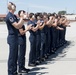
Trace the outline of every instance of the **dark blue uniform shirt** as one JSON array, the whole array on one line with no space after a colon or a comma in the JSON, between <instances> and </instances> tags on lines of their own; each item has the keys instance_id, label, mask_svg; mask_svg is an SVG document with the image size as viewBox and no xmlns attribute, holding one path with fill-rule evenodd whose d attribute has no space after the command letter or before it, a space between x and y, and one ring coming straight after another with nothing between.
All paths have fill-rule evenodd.
<instances>
[{"instance_id":1,"label":"dark blue uniform shirt","mask_svg":"<svg viewBox=\"0 0 76 75\"><path fill-rule=\"evenodd\" d=\"M10 12L7 14L7 15L5 20L7 25L8 30L8 34L11 35L18 35L18 29L17 29L12 25L14 22L18 22L18 21L17 17Z\"/></svg>"},{"instance_id":2,"label":"dark blue uniform shirt","mask_svg":"<svg viewBox=\"0 0 76 75\"><path fill-rule=\"evenodd\" d=\"M40 35L40 31L39 28L36 32L36 35ZM34 20L35 24L36 27L37 25L37 20Z\"/></svg>"},{"instance_id":3,"label":"dark blue uniform shirt","mask_svg":"<svg viewBox=\"0 0 76 75\"><path fill-rule=\"evenodd\" d=\"M31 21L28 21L27 25L33 24L32 25L34 28L36 26L35 22L30 20ZM30 34L36 35L36 32L35 32L31 30L29 30Z\"/></svg>"},{"instance_id":4,"label":"dark blue uniform shirt","mask_svg":"<svg viewBox=\"0 0 76 75\"><path fill-rule=\"evenodd\" d=\"M20 45L26 43L26 38L25 34L23 35L20 34L20 31L18 34L18 44ZM25 30L25 26L23 24L22 29Z\"/></svg>"},{"instance_id":5,"label":"dark blue uniform shirt","mask_svg":"<svg viewBox=\"0 0 76 75\"><path fill-rule=\"evenodd\" d=\"M17 29L12 25L14 22L18 22L18 20L16 16L10 12L7 14L7 15L5 20L7 25L8 30L8 34L7 43L10 44L16 44L14 43L18 44L18 29Z\"/></svg>"}]
</instances>

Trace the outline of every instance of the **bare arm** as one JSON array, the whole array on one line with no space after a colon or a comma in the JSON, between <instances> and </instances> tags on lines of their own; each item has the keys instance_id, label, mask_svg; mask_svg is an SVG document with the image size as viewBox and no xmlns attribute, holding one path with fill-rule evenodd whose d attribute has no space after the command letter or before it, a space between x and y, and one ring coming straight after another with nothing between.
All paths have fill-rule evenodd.
<instances>
[{"instance_id":1,"label":"bare arm","mask_svg":"<svg viewBox=\"0 0 76 75\"><path fill-rule=\"evenodd\" d=\"M39 26L39 29L42 30L44 28L45 24L44 22L43 25Z\"/></svg>"},{"instance_id":2,"label":"bare arm","mask_svg":"<svg viewBox=\"0 0 76 75\"><path fill-rule=\"evenodd\" d=\"M67 20L65 24L62 26L69 27L70 27L69 23L70 25L70 21Z\"/></svg>"},{"instance_id":3,"label":"bare arm","mask_svg":"<svg viewBox=\"0 0 76 75\"><path fill-rule=\"evenodd\" d=\"M39 26L37 25L36 27L32 27L32 31L36 32L38 30Z\"/></svg>"},{"instance_id":4,"label":"bare arm","mask_svg":"<svg viewBox=\"0 0 76 75\"><path fill-rule=\"evenodd\" d=\"M17 29L19 29L23 26L24 22L23 18L21 18L18 23L16 22L15 21L12 25Z\"/></svg>"},{"instance_id":5,"label":"bare arm","mask_svg":"<svg viewBox=\"0 0 76 75\"><path fill-rule=\"evenodd\" d=\"M21 29L19 29L20 34L23 35L25 34L25 29L24 31L21 27Z\"/></svg>"},{"instance_id":6,"label":"bare arm","mask_svg":"<svg viewBox=\"0 0 76 75\"><path fill-rule=\"evenodd\" d=\"M66 17L62 22L62 24L65 24L67 21Z\"/></svg>"},{"instance_id":7,"label":"bare arm","mask_svg":"<svg viewBox=\"0 0 76 75\"><path fill-rule=\"evenodd\" d=\"M20 34L23 35L29 30L33 27L30 27L33 25L29 25L29 27L28 25L24 31L23 28L19 29Z\"/></svg>"},{"instance_id":8,"label":"bare arm","mask_svg":"<svg viewBox=\"0 0 76 75\"><path fill-rule=\"evenodd\" d=\"M52 25L53 27L57 27L57 19L55 19L54 23Z\"/></svg>"}]
</instances>

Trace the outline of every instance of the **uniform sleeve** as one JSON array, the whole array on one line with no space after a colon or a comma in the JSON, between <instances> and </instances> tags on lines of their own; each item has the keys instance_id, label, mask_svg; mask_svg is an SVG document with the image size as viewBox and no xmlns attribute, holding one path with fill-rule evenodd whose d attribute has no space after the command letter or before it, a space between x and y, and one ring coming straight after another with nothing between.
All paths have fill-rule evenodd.
<instances>
[{"instance_id":1,"label":"uniform sleeve","mask_svg":"<svg viewBox=\"0 0 76 75\"><path fill-rule=\"evenodd\" d=\"M31 23L30 20L27 24L28 25L32 24Z\"/></svg>"},{"instance_id":2,"label":"uniform sleeve","mask_svg":"<svg viewBox=\"0 0 76 75\"><path fill-rule=\"evenodd\" d=\"M16 22L15 18L13 16L9 16L9 20L12 25L14 22Z\"/></svg>"}]
</instances>

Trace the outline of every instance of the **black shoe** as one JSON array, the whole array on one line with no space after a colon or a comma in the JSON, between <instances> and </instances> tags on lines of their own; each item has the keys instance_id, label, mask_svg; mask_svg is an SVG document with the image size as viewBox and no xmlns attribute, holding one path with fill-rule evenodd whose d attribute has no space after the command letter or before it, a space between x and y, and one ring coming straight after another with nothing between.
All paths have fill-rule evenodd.
<instances>
[{"instance_id":1,"label":"black shoe","mask_svg":"<svg viewBox=\"0 0 76 75\"><path fill-rule=\"evenodd\" d=\"M34 63L37 65L41 64L40 63L40 61L38 60Z\"/></svg>"},{"instance_id":2,"label":"black shoe","mask_svg":"<svg viewBox=\"0 0 76 75\"><path fill-rule=\"evenodd\" d=\"M50 53L47 53L47 56L50 56Z\"/></svg>"},{"instance_id":3,"label":"black shoe","mask_svg":"<svg viewBox=\"0 0 76 75\"><path fill-rule=\"evenodd\" d=\"M19 69L19 73L27 73L31 70L30 69L22 68L23 69Z\"/></svg>"},{"instance_id":4,"label":"black shoe","mask_svg":"<svg viewBox=\"0 0 76 75\"><path fill-rule=\"evenodd\" d=\"M15 75L19 75L18 72L17 74L13 74Z\"/></svg>"},{"instance_id":5,"label":"black shoe","mask_svg":"<svg viewBox=\"0 0 76 75\"><path fill-rule=\"evenodd\" d=\"M52 54L56 54L56 51L52 50L51 52Z\"/></svg>"},{"instance_id":6,"label":"black shoe","mask_svg":"<svg viewBox=\"0 0 76 75\"><path fill-rule=\"evenodd\" d=\"M14 72L14 75L18 75L17 71L15 74Z\"/></svg>"},{"instance_id":7,"label":"black shoe","mask_svg":"<svg viewBox=\"0 0 76 75\"><path fill-rule=\"evenodd\" d=\"M45 55L45 59L48 59L48 57L49 56Z\"/></svg>"},{"instance_id":8,"label":"black shoe","mask_svg":"<svg viewBox=\"0 0 76 75\"><path fill-rule=\"evenodd\" d=\"M35 67L36 66L35 62L34 64L32 63L30 64L28 64L28 66Z\"/></svg>"},{"instance_id":9,"label":"black shoe","mask_svg":"<svg viewBox=\"0 0 76 75\"><path fill-rule=\"evenodd\" d=\"M64 43L65 44L68 42L65 40Z\"/></svg>"},{"instance_id":10,"label":"black shoe","mask_svg":"<svg viewBox=\"0 0 76 75\"><path fill-rule=\"evenodd\" d=\"M41 58L41 61L45 61L45 58Z\"/></svg>"},{"instance_id":11,"label":"black shoe","mask_svg":"<svg viewBox=\"0 0 76 75\"><path fill-rule=\"evenodd\" d=\"M23 68L25 69L25 70L29 72L31 70L29 69Z\"/></svg>"}]
</instances>

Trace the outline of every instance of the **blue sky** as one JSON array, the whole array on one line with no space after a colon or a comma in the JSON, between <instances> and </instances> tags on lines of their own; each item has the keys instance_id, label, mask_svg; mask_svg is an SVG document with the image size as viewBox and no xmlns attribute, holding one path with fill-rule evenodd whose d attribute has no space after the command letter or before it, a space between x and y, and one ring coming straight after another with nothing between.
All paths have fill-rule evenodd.
<instances>
[{"instance_id":1,"label":"blue sky","mask_svg":"<svg viewBox=\"0 0 76 75\"><path fill-rule=\"evenodd\" d=\"M0 0L0 14L4 14L7 13L7 2L11 1L12 2L16 4L17 8L16 12L14 13L16 13L20 10L22 9L29 12L56 12L56 13L61 10L67 10L68 13L76 13L76 0Z\"/></svg>"}]
</instances>

